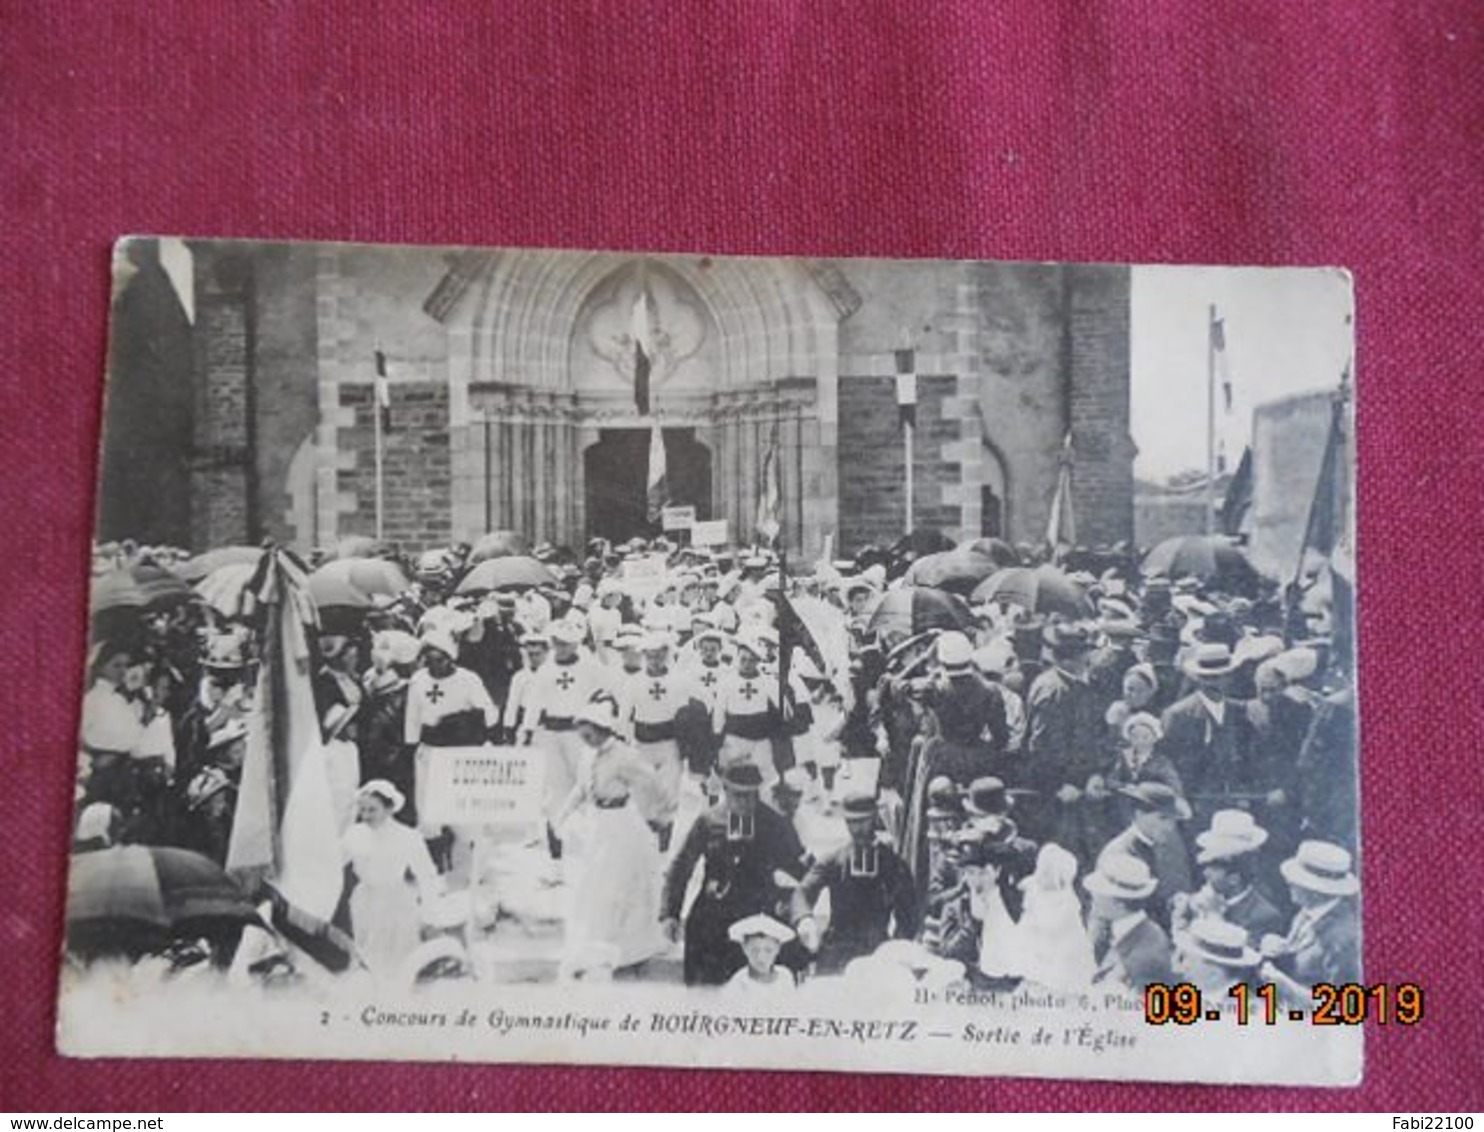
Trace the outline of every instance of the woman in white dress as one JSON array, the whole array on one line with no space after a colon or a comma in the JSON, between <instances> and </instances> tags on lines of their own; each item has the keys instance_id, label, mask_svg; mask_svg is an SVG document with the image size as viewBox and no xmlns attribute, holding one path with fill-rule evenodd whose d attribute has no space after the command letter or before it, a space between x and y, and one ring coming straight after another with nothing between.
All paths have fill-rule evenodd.
<instances>
[{"instance_id":1,"label":"woman in white dress","mask_svg":"<svg viewBox=\"0 0 1484 1132\"><path fill-rule=\"evenodd\" d=\"M350 901L353 936L359 953L369 970L377 977L393 977L420 942L420 906L428 902L441 891L441 881L424 841L414 829L391 819L404 803L403 795L387 780L372 780L357 790L357 820L345 832L342 845L356 882Z\"/></svg>"},{"instance_id":2,"label":"woman in white dress","mask_svg":"<svg viewBox=\"0 0 1484 1132\"><path fill-rule=\"evenodd\" d=\"M642 802L659 788L654 769L619 736L619 710L615 699L602 695L579 711L574 722L588 752L576 783L553 823L565 842L570 837L573 850L567 876L571 903L565 925L563 972L569 976L582 973L591 956L602 953L614 971L639 964L657 953L662 945L659 927L661 863L655 837L642 815ZM565 828L574 818L586 822L585 833Z\"/></svg>"}]
</instances>

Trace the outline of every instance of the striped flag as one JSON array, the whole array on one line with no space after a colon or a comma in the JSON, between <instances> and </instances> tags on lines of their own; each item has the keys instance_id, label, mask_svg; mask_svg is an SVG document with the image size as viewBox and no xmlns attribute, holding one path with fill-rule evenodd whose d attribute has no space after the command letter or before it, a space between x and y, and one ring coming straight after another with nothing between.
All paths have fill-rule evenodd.
<instances>
[{"instance_id":1,"label":"striped flag","mask_svg":"<svg viewBox=\"0 0 1484 1132\"><path fill-rule=\"evenodd\" d=\"M260 620L261 657L255 700L247 721L246 750L226 863L227 870L253 892L258 881L270 882L288 903L309 916L328 922L334 912L344 883L342 857L312 682L309 631L317 619L307 588L307 572L292 556L270 547L264 553L247 591L250 607Z\"/></svg>"},{"instance_id":2,"label":"striped flag","mask_svg":"<svg viewBox=\"0 0 1484 1132\"><path fill-rule=\"evenodd\" d=\"M1059 457L1060 467L1055 495L1053 497L1046 535L1046 543L1054 552L1061 546L1072 547L1076 542L1075 523L1072 504L1072 470L1074 454L1071 431L1065 435L1063 448Z\"/></svg>"},{"instance_id":3,"label":"striped flag","mask_svg":"<svg viewBox=\"0 0 1484 1132\"><path fill-rule=\"evenodd\" d=\"M637 411L642 417L650 413L650 381L653 357L653 316L652 301L646 285L636 298L632 312L631 329L635 350L634 373L634 390Z\"/></svg>"},{"instance_id":4,"label":"striped flag","mask_svg":"<svg viewBox=\"0 0 1484 1132\"><path fill-rule=\"evenodd\" d=\"M661 522L663 509L669 504L666 453L662 430L657 423L652 425L648 463L647 492L647 518L650 523Z\"/></svg>"},{"instance_id":5,"label":"striped flag","mask_svg":"<svg viewBox=\"0 0 1484 1132\"><path fill-rule=\"evenodd\" d=\"M375 399L382 432L388 432L391 428L390 409L391 405L387 369L387 360L384 351L378 348L374 351L376 372L375 385Z\"/></svg>"},{"instance_id":6,"label":"striped flag","mask_svg":"<svg viewBox=\"0 0 1484 1132\"><path fill-rule=\"evenodd\" d=\"M1230 414L1234 397L1224 329L1224 318L1213 318L1210 323L1210 345L1214 361L1220 376L1223 392L1225 411Z\"/></svg>"},{"instance_id":7,"label":"striped flag","mask_svg":"<svg viewBox=\"0 0 1484 1132\"><path fill-rule=\"evenodd\" d=\"M909 349L895 350L896 372L896 398L899 410L899 424L915 426L917 405L917 376L915 370L915 350Z\"/></svg>"},{"instance_id":8,"label":"striped flag","mask_svg":"<svg viewBox=\"0 0 1484 1132\"><path fill-rule=\"evenodd\" d=\"M755 530L761 541L770 546L774 545L782 529L779 519L780 497L777 463L777 432L775 427L764 461L761 480L761 489Z\"/></svg>"}]
</instances>

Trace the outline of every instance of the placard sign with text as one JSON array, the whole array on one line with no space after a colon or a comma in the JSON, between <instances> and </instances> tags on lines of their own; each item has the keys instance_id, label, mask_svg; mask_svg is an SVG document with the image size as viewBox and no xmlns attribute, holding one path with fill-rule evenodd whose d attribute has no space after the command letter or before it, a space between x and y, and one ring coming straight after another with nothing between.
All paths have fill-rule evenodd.
<instances>
[{"instance_id":1,"label":"placard sign with text","mask_svg":"<svg viewBox=\"0 0 1484 1132\"><path fill-rule=\"evenodd\" d=\"M729 541L728 522L724 519L700 521L694 523L691 528L691 542L693 546L709 546L724 545Z\"/></svg>"},{"instance_id":2,"label":"placard sign with text","mask_svg":"<svg viewBox=\"0 0 1484 1132\"><path fill-rule=\"evenodd\" d=\"M692 505L684 506L667 506L662 509L662 529L667 532L687 530L692 529L696 521L696 508Z\"/></svg>"},{"instance_id":3,"label":"placard sign with text","mask_svg":"<svg viewBox=\"0 0 1484 1132\"><path fill-rule=\"evenodd\" d=\"M426 760L425 794L420 821L438 824L493 824L516 825L538 824L542 819L542 751L532 747L483 746L479 747L423 748L418 757Z\"/></svg>"}]
</instances>

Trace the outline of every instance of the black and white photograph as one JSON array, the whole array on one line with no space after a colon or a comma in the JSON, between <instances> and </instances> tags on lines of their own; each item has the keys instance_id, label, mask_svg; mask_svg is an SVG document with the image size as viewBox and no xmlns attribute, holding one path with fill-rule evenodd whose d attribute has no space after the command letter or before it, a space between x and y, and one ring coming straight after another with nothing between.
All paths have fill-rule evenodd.
<instances>
[{"instance_id":1,"label":"black and white photograph","mask_svg":"<svg viewBox=\"0 0 1484 1132\"><path fill-rule=\"evenodd\" d=\"M1145 266L272 243L136 236L117 244L58 1022L59 1049L72 1056L330 1058L611 1064L1343 1085L1361 1077L1361 1029L1324 1020L1362 980L1355 627L1353 290L1340 269Z\"/></svg>"}]
</instances>

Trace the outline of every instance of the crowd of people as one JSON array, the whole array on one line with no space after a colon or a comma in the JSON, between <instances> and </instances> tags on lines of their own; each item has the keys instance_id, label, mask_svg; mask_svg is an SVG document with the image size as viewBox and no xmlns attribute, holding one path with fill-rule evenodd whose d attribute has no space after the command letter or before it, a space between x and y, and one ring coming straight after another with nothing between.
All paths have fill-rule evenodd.
<instances>
[{"instance_id":1,"label":"crowd of people","mask_svg":"<svg viewBox=\"0 0 1484 1132\"><path fill-rule=\"evenodd\" d=\"M655 978L656 959L677 948L684 983L773 998L818 978L893 978L1070 991L1188 981L1222 993L1235 982L1271 982L1307 1003L1311 983L1358 978L1355 714L1348 647L1335 647L1323 608L1304 616L1272 586L1224 593L1219 578L1144 576L1129 551L1051 555L1002 547L1019 565L1054 574L1071 607L937 590L914 605L911 544L796 570L768 549L697 548L661 538L533 550L550 581L471 591L471 546L432 549L404 561L390 547L357 548L396 561L406 586L388 586L357 609L321 609L311 675L348 884L337 917L360 965L379 977L469 974L468 937L437 920L459 882L461 847L472 834L428 819L430 769L444 752L492 743L536 749L544 787L533 843L565 892L561 977ZM182 846L226 866L262 648L250 615L171 589L172 598L96 624L89 688L83 702L76 852L127 844ZM116 545L99 549L95 572L177 569L185 556Z\"/></svg>"}]
</instances>

